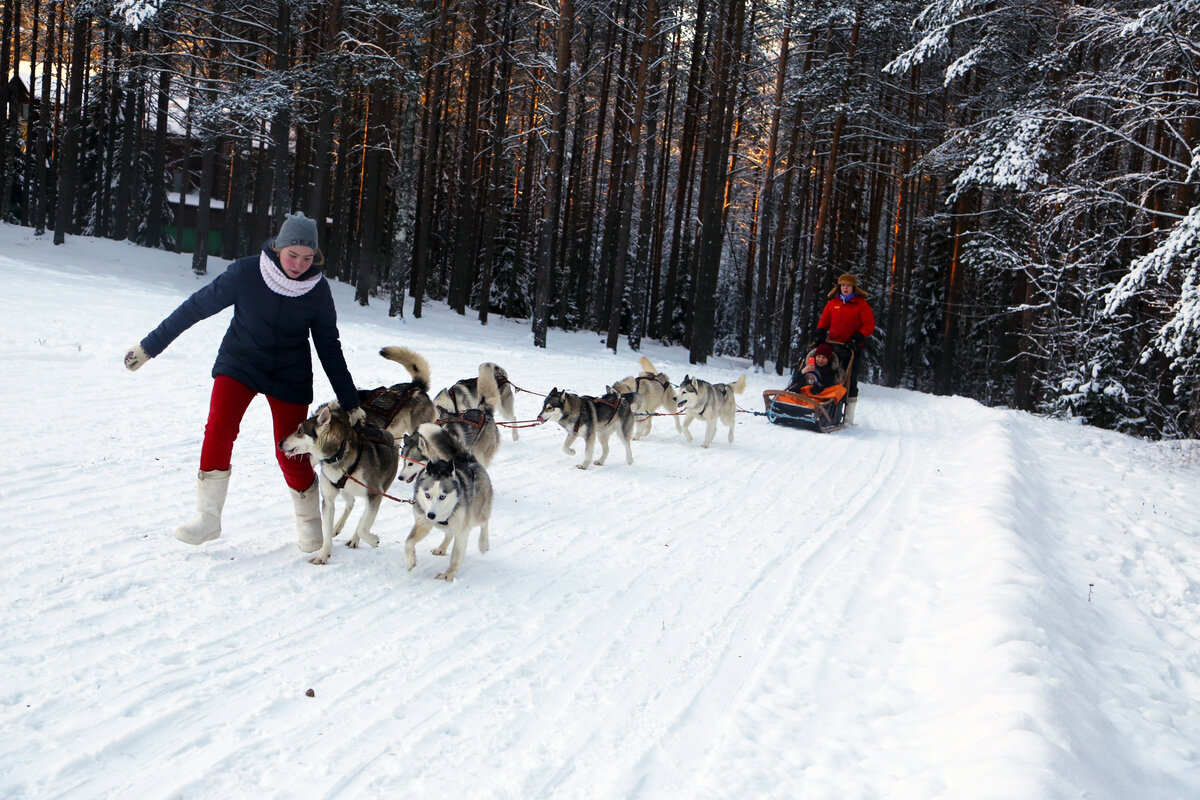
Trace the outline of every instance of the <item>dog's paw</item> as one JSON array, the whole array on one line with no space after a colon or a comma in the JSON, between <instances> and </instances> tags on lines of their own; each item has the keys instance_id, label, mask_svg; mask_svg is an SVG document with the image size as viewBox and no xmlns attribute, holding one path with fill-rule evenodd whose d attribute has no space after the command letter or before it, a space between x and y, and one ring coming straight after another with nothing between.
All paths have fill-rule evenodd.
<instances>
[{"instance_id":1,"label":"dog's paw","mask_svg":"<svg viewBox=\"0 0 1200 800\"><path fill-rule=\"evenodd\" d=\"M379 543L379 539L376 535L368 533L363 533L361 534L356 534L354 538L359 538L369 546L373 548L377 548Z\"/></svg>"},{"instance_id":2,"label":"dog's paw","mask_svg":"<svg viewBox=\"0 0 1200 800\"><path fill-rule=\"evenodd\" d=\"M442 556L446 555L446 551L443 547L439 546L431 549L431 554L437 556Z\"/></svg>"},{"instance_id":3,"label":"dog's paw","mask_svg":"<svg viewBox=\"0 0 1200 800\"><path fill-rule=\"evenodd\" d=\"M318 553L318 554L309 559L309 563L315 565L324 565L328 563L329 558L329 554L324 554Z\"/></svg>"},{"instance_id":4,"label":"dog's paw","mask_svg":"<svg viewBox=\"0 0 1200 800\"><path fill-rule=\"evenodd\" d=\"M564 446L563 449L564 452L569 455L574 455L576 451L575 450L575 449Z\"/></svg>"},{"instance_id":5,"label":"dog's paw","mask_svg":"<svg viewBox=\"0 0 1200 800\"><path fill-rule=\"evenodd\" d=\"M405 566L406 570L410 571L414 569L416 565L416 560L415 556L410 555L406 554L405 561Z\"/></svg>"},{"instance_id":6,"label":"dog's paw","mask_svg":"<svg viewBox=\"0 0 1200 800\"><path fill-rule=\"evenodd\" d=\"M576 465L576 468L582 470L586 470L589 468L589 464L585 461L584 463Z\"/></svg>"},{"instance_id":7,"label":"dog's paw","mask_svg":"<svg viewBox=\"0 0 1200 800\"><path fill-rule=\"evenodd\" d=\"M435 576L435 579L442 580L449 582L454 582L456 573L452 571L448 570L447 571L440 573Z\"/></svg>"}]
</instances>

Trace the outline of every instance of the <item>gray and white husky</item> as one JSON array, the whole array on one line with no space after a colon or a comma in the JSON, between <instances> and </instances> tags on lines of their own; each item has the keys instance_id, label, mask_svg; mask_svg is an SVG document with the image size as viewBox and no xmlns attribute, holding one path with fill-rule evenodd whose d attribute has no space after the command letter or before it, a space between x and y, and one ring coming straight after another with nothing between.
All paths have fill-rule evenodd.
<instances>
[{"instance_id":1,"label":"gray and white husky","mask_svg":"<svg viewBox=\"0 0 1200 800\"><path fill-rule=\"evenodd\" d=\"M544 422L556 422L568 433L562 449L566 454L574 455L575 451L571 446L577 438L583 437L585 444L584 458L578 468L586 470L593 463L603 466L609 453L609 440L614 431L625 446L627 464L633 464L633 459L630 444L634 426L633 412L627 399L616 392L608 392L601 397L581 396L553 388L546 397L537 420ZM602 449L601 456L593 462L596 440L601 442Z\"/></svg>"},{"instance_id":2,"label":"gray and white husky","mask_svg":"<svg viewBox=\"0 0 1200 800\"><path fill-rule=\"evenodd\" d=\"M416 429L420 424L434 420L436 416L434 405L428 394L430 375L430 369L426 359L411 349L398 346L388 346L380 349L380 355L384 358L402 365L409 373L411 381L371 390L358 389L361 406L364 410L366 424L387 430L396 439Z\"/></svg>"},{"instance_id":3,"label":"gray and white husky","mask_svg":"<svg viewBox=\"0 0 1200 800\"><path fill-rule=\"evenodd\" d=\"M744 392L747 378L743 374L735 382L723 384L714 384L687 375L679 385L674 398L676 403L684 413L682 432L689 443L693 440L688 428L692 421L698 418L704 421L706 425L705 437L702 447L708 448L712 442L716 432L718 419L729 427L728 442L733 443L736 409L735 395Z\"/></svg>"},{"instance_id":4,"label":"gray and white husky","mask_svg":"<svg viewBox=\"0 0 1200 800\"><path fill-rule=\"evenodd\" d=\"M640 360L642 371L639 375L627 377L613 384L611 389L621 394L631 396L631 407L636 419L636 432L634 439L642 439L651 432L652 414L661 408L674 415L678 410L674 400L674 389L667 375L657 371L653 363L643 355ZM678 416L672 416L677 432L681 430L681 424Z\"/></svg>"},{"instance_id":5,"label":"gray and white husky","mask_svg":"<svg viewBox=\"0 0 1200 800\"><path fill-rule=\"evenodd\" d=\"M485 468L490 465L500 442L499 432L491 413L481 409L469 409L455 417L444 417L433 423L424 423L413 433L404 435L401 440L399 478L409 484L418 476L428 461L452 459L458 450L464 450L478 460Z\"/></svg>"},{"instance_id":6,"label":"gray and white husky","mask_svg":"<svg viewBox=\"0 0 1200 800\"><path fill-rule=\"evenodd\" d=\"M507 421L515 421L515 399L513 387L505 370L494 363L486 362L479 364L479 377L460 380L437 394L433 402L437 407L456 414L468 409L482 408L484 403L491 404L491 413ZM494 401L489 397L488 390L481 384L489 382L496 387L496 397ZM518 431L515 427L511 429L513 441L519 440Z\"/></svg>"},{"instance_id":7,"label":"gray and white husky","mask_svg":"<svg viewBox=\"0 0 1200 800\"><path fill-rule=\"evenodd\" d=\"M443 542L431 552L435 555L444 555L453 541L448 569L436 575L438 579L453 581L459 570L468 545L469 531L474 527L479 527L478 547L482 554L489 550L488 525L493 502L493 488L485 468L466 451L460 450L450 459L436 459L428 462L416 482L413 500L414 523L405 543L405 565L410 572L416 565L415 547L436 525L444 530Z\"/></svg>"},{"instance_id":8,"label":"gray and white husky","mask_svg":"<svg viewBox=\"0 0 1200 800\"><path fill-rule=\"evenodd\" d=\"M320 407L314 415L299 425L297 430L279 443L279 448L289 455L308 454L318 474L322 501L322 547L309 559L312 564L326 564L331 554L333 538L341 532L357 499L366 498L366 505L353 536L346 544L350 547L357 547L360 540L375 548L379 540L370 531L378 512L382 498L396 475L398 458L393 437L387 431L369 426L352 426L346 412L335 402ZM345 496L345 509L334 524L334 501L340 494Z\"/></svg>"}]
</instances>

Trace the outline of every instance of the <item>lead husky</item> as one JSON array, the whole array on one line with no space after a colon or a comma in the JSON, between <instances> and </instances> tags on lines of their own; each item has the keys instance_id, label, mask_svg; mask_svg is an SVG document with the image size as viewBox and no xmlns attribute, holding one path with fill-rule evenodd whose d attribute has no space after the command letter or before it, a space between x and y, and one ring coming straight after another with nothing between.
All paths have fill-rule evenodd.
<instances>
[{"instance_id":1,"label":"lead husky","mask_svg":"<svg viewBox=\"0 0 1200 800\"><path fill-rule=\"evenodd\" d=\"M479 365L479 376L475 378L463 379L438 393L433 402L438 407L452 413L460 413L466 409L481 408L484 401L492 402L480 385L480 381L488 381L496 387L497 397L491 408L493 414L499 413L502 419L509 421L515 421L514 403L515 399L513 388L505 370L494 363L484 362ZM518 432L515 427L511 429L513 442L518 440Z\"/></svg>"},{"instance_id":2,"label":"lead husky","mask_svg":"<svg viewBox=\"0 0 1200 800\"><path fill-rule=\"evenodd\" d=\"M747 378L743 374L734 383L720 384L712 384L697 378L686 376L679 386L674 399L677 404L685 413L681 431L688 442L692 442L692 437L688 429L691 422L698 417L706 423L705 439L701 447L708 448L713 441L719 420L729 427L728 442L733 443L736 406L734 395L744 392Z\"/></svg>"},{"instance_id":3,"label":"lead husky","mask_svg":"<svg viewBox=\"0 0 1200 800\"><path fill-rule=\"evenodd\" d=\"M375 548L379 538L370 533L384 494L397 473L397 453L391 433L370 426L352 427L347 413L334 402L320 407L314 415L299 425L296 431L279 443L279 448L289 455L308 454L318 472L322 502L322 546L309 561L314 564L326 564L331 554L332 541L341 531L358 498L365 498L367 503L354 535L346 544L350 547L357 547L360 540ZM346 499L345 509L334 524L334 501L342 493Z\"/></svg>"},{"instance_id":4,"label":"lead husky","mask_svg":"<svg viewBox=\"0 0 1200 800\"><path fill-rule=\"evenodd\" d=\"M387 430L396 439L414 430L422 423L432 421L436 416L434 405L428 395L430 375L430 369L426 359L414 351L404 347L388 346L380 349L380 355L384 358L400 364L409 372L411 381L371 390L359 390L360 402L366 414L365 421L370 425Z\"/></svg>"},{"instance_id":5,"label":"lead husky","mask_svg":"<svg viewBox=\"0 0 1200 800\"><path fill-rule=\"evenodd\" d=\"M465 450L458 450L451 459L436 459L428 462L416 483L413 502L414 523L405 543L405 567L411 571L416 565L415 545L428 535L435 524L446 529L442 543L431 552L435 555L445 555L447 547L453 542L448 569L436 575L437 579L454 581L467 548L470 528L480 527L478 546L481 554L489 550L488 526L493 500L493 488L485 468Z\"/></svg>"},{"instance_id":6,"label":"lead husky","mask_svg":"<svg viewBox=\"0 0 1200 800\"><path fill-rule=\"evenodd\" d=\"M597 465L603 465L609 453L609 438L615 431L625 446L627 464L633 464L633 459L630 444L635 423L629 401L619 394L610 391L600 398L577 395L553 388L547 396L537 420L544 422L556 422L568 433L562 449L565 453L573 455L575 451L571 446L578 436L585 440L585 453L582 463L577 467L585 470L592 464L596 441L600 441L602 448L601 457L593 462Z\"/></svg>"},{"instance_id":7,"label":"lead husky","mask_svg":"<svg viewBox=\"0 0 1200 800\"><path fill-rule=\"evenodd\" d=\"M678 410L674 400L674 392L668 376L658 371L648 358L641 356L640 363L643 371L639 375L626 377L611 386L613 390L624 395L632 395L631 407L637 421L635 440L643 438L651 432L652 414L661 408L674 415ZM681 424L677 414L673 419L677 432L681 430Z\"/></svg>"}]
</instances>

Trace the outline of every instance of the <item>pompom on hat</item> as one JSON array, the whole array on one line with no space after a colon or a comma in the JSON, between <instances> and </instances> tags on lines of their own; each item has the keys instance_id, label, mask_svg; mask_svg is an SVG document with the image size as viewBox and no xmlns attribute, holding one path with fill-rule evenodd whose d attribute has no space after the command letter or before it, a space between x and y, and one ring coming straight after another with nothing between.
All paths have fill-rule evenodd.
<instances>
[{"instance_id":1,"label":"pompom on hat","mask_svg":"<svg viewBox=\"0 0 1200 800\"><path fill-rule=\"evenodd\" d=\"M277 235L271 243L271 248L277 253L284 248L291 246L300 246L312 249L315 255L314 265L322 264L324 259L318 245L318 230L316 221L308 217L303 212L299 211L293 214L286 215Z\"/></svg>"}]
</instances>

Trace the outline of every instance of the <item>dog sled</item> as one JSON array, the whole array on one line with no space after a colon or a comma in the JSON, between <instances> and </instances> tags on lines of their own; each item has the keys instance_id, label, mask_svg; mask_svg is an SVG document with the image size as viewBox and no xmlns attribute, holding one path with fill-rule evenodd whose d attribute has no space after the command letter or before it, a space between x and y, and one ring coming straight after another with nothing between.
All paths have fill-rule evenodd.
<instances>
[{"instance_id":1,"label":"dog sled","mask_svg":"<svg viewBox=\"0 0 1200 800\"><path fill-rule=\"evenodd\" d=\"M822 433L834 432L845 427L846 398L854 354L850 354L842 382L815 393L807 386L797 391L777 390L764 390L763 395L766 416L771 423L807 429Z\"/></svg>"}]
</instances>

